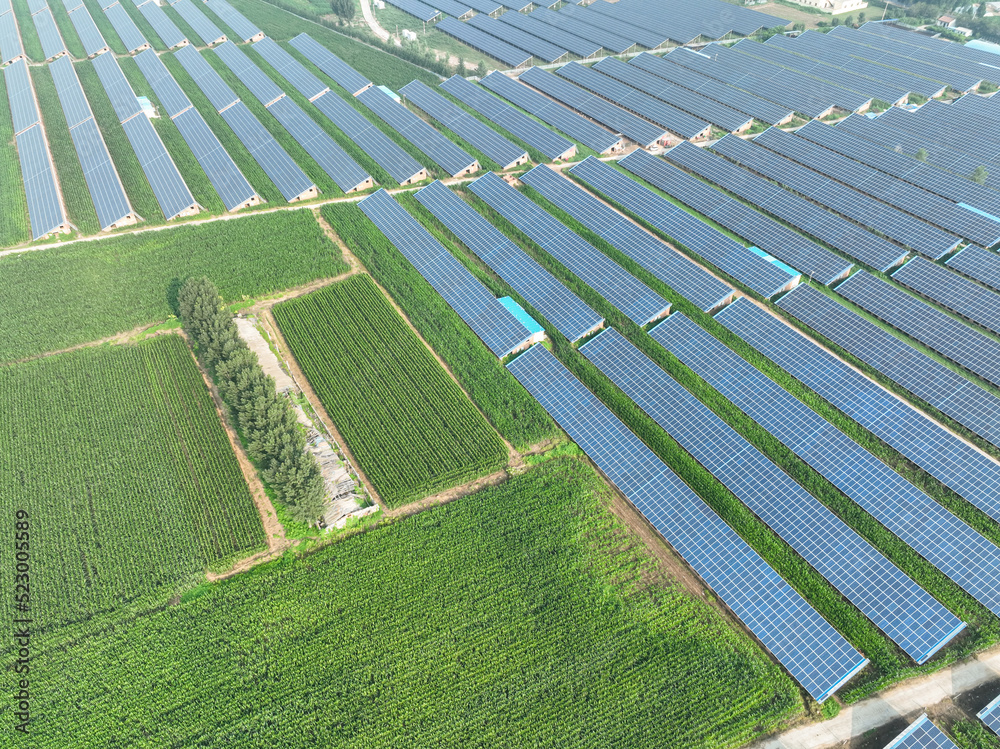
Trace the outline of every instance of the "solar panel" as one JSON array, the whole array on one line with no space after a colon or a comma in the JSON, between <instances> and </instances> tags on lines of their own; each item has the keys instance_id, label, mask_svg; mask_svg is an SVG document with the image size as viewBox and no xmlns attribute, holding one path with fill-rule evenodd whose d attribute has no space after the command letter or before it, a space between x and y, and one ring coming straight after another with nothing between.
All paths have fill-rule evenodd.
<instances>
[{"instance_id":1,"label":"solar panel","mask_svg":"<svg viewBox=\"0 0 1000 749\"><path fill-rule=\"evenodd\" d=\"M92 117L91 109L77 77L73 64L68 57L64 60L60 58L52 62L49 67L62 108L67 122L67 126L71 130L82 122Z\"/></svg>"},{"instance_id":2,"label":"solar panel","mask_svg":"<svg viewBox=\"0 0 1000 749\"><path fill-rule=\"evenodd\" d=\"M947 261L948 266L995 289L1000 291L1000 257L995 253L984 250L973 245L969 245Z\"/></svg>"},{"instance_id":3,"label":"solar panel","mask_svg":"<svg viewBox=\"0 0 1000 749\"><path fill-rule=\"evenodd\" d=\"M996 384L1000 384L1000 344L988 336L975 330L909 294L865 272L861 271L837 287L837 292L869 312L969 370Z\"/></svg>"},{"instance_id":4,"label":"solar panel","mask_svg":"<svg viewBox=\"0 0 1000 749\"><path fill-rule=\"evenodd\" d=\"M315 185L281 147L273 137L253 115L243 102L239 101L220 112L223 118L285 198L289 202L315 190Z\"/></svg>"},{"instance_id":5,"label":"solar panel","mask_svg":"<svg viewBox=\"0 0 1000 749\"><path fill-rule=\"evenodd\" d=\"M20 133L39 121L39 115L27 63L23 58L3 69L5 83L12 119L14 135Z\"/></svg>"},{"instance_id":6,"label":"solar panel","mask_svg":"<svg viewBox=\"0 0 1000 749\"><path fill-rule=\"evenodd\" d=\"M235 32L242 41L247 42L254 41L258 38L263 36L263 32L236 10L225 0L205 0L205 5L231 29Z\"/></svg>"},{"instance_id":7,"label":"solar panel","mask_svg":"<svg viewBox=\"0 0 1000 749\"><path fill-rule=\"evenodd\" d=\"M752 174L707 150L683 142L664 154L667 160L731 192L759 210L764 211L825 242L832 247L871 266L883 271L895 266L907 255L906 251L890 242L869 232L849 221L785 190L772 182Z\"/></svg>"},{"instance_id":8,"label":"solar panel","mask_svg":"<svg viewBox=\"0 0 1000 749\"><path fill-rule=\"evenodd\" d=\"M15 136L16 144L27 202L28 211L33 240L37 240L64 226L66 222L59 194L53 167L42 126L37 123Z\"/></svg>"},{"instance_id":9,"label":"solar panel","mask_svg":"<svg viewBox=\"0 0 1000 749\"><path fill-rule=\"evenodd\" d=\"M524 11L530 9L533 3L529 0L508 0L504 4L505 7L517 11Z\"/></svg>"},{"instance_id":10,"label":"solar panel","mask_svg":"<svg viewBox=\"0 0 1000 749\"><path fill-rule=\"evenodd\" d=\"M257 194L196 109L189 108L174 118L175 124L225 205L227 210L231 211L257 201Z\"/></svg>"},{"instance_id":11,"label":"solar panel","mask_svg":"<svg viewBox=\"0 0 1000 749\"><path fill-rule=\"evenodd\" d=\"M417 200L447 227L464 244L545 317L548 322L573 343L602 325L603 319L536 261L494 227L473 208L440 182L437 181L415 193Z\"/></svg>"},{"instance_id":12,"label":"solar panel","mask_svg":"<svg viewBox=\"0 0 1000 749\"><path fill-rule=\"evenodd\" d=\"M852 603L919 664L925 662L966 626L826 507L615 330L608 330L591 340L579 350L700 463L771 528Z\"/></svg>"},{"instance_id":13,"label":"solar panel","mask_svg":"<svg viewBox=\"0 0 1000 749\"><path fill-rule=\"evenodd\" d=\"M590 26L609 31L624 40L640 45L649 49L656 49L665 45L670 41L668 36L658 32L654 27L657 25L631 23L616 12L611 14L595 12L592 4L586 7L569 5L563 7L560 12L562 16L575 19Z\"/></svg>"},{"instance_id":14,"label":"solar panel","mask_svg":"<svg viewBox=\"0 0 1000 749\"><path fill-rule=\"evenodd\" d=\"M191 102L166 68L155 51L148 49L134 57L137 65L169 117L173 118L192 106Z\"/></svg>"},{"instance_id":15,"label":"solar panel","mask_svg":"<svg viewBox=\"0 0 1000 749\"><path fill-rule=\"evenodd\" d=\"M653 526L789 672L815 699L824 700L864 667L866 661L739 536L631 432L544 347L536 345L507 365L510 371Z\"/></svg>"},{"instance_id":16,"label":"solar panel","mask_svg":"<svg viewBox=\"0 0 1000 749\"><path fill-rule=\"evenodd\" d=\"M357 145L396 180L401 185L427 177L424 167L415 160L366 118L334 92L330 91L314 101L314 105Z\"/></svg>"},{"instance_id":17,"label":"solar panel","mask_svg":"<svg viewBox=\"0 0 1000 749\"><path fill-rule=\"evenodd\" d=\"M134 53L149 46L148 42L139 30L132 19L119 3L115 3L103 9L105 14L128 52Z\"/></svg>"},{"instance_id":18,"label":"solar panel","mask_svg":"<svg viewBox=\"0 0 1000 749\"><path fill-rule=\"evenodd\" d=\"M755 245L791 264L822 284L827 285L847 275L852 268L852 264L768 217L720 192L662 160L642 151L636 151L619 162L621 166L726 227Z\"/></svg>"},{"instance_id":19,"label":"solar panel","mask_svg":"<svg viewBox=\"0 0 1000 749\"><path fill-rule=\"evenodd\" d=\"M141 116L126 120L122 125L166 220L172 219L192 209L197 204L170 156L148 118Z\"/></svg>"},{"instance_id":20,"label":"solar panel","mask_svg":"<svg viewBox=\"0 0 1000 749\"><path fill-rule=\"evenodd\" d=\"M518 48L541 60L551 63L558 61L567 56L568 51L548 41L537 37L516 27L501 22L485 14L480 14L468 19L467 23L481 31L499 39L504 40Z\"/></svg>"},{"instance_id":21,"label":"solar panel","mask_svg":"<svg viewBox=\"0 0 1000 749\"><path fill-rule=\"evenodd\" d=\"M977 713L977 717L994 733L1000 735L1000 694L995 698L981 710Z\"/></svg>"},{"instance_id":22,"label":"solar panel","mask_svg":"<svg viewBox=\"0 0 1000 749\"><path fill-rule=\"evenodd\" d=\"M668 138L665 130L567 81L537 67L533 67L521 74L519 79L547 95L559 101L636 142L646 148Z\"/></svg>"},{"instance_id":23,"label":"solar panel","mask_svg":"<svg viewBox=\"0 0 1000 749\"><path fill-rule=\"evenodd\" d=\"M254 49L300 93L311 101L330 89L327 85L323 83L290 54L269 37L265 37L253 45Z\"/></svg>"},{"instance_id":24,"label":"solar panel","mask_svg":"<svg viewBox=\"0 0 1000 749\"><path fill-rule=\"evenodd\" d=\"M521 176L521 181L536 190L545 198L606 240L613 246L705 312L716 307L732 297L733 290L692 262L600 201L572 182L564 178L548 167L541 165Z\"/></svg>"},{"instance_id":25,"label":"solar panel","mask_svg":"<svg viewBox=\"0 0 1000 749\"><path fill-rule=\"evenodd\" d=\"M910 153L915 155L921 147L928 153L928 160L947 158L951 170L968 178L976 167L984 164L997 165L1000 159L997 153L984 153L984 142L979 140L974 144L970 143L965 126L959 132L950 127L943 129L940 123L916 116L923 108L917 112L909 112L897 108L905 117L897 117L894 110L889 110L878 117L875 121L879 127L887 129L895 140L905 139L918 142L916 146L911 148ZM994 176L1000 176L1000 170L993 169Z\"/></svg>"},{"instance_id":26,"label":"solar panel","mask_svg":"<svg viewBox=\"0 0 1000 749\"><path fill-rule=\"evenodd\" d=\"M924 714L910 725L906 730L886 745L885 749L958 749L957 745L953 742L936 726Z\"/></svg>"},{"instance_id":27,"label":"solar panel","mask_svg":"<svg viewBox=\"0 0 1000 749\"><path fill-rule=\"evenodd\" d=\"M268 110L340 188L345 194L360 189L365 189L372 186L372 178L312 119L294 102L289 97L282 97L273 103Z\"/></svg>"},{"instance_id":28,"label":"solar panel","mask_svg":"<svg viewBox=\"0 0 1000 749\"><path fill-rule=\"evenodd\" d=\"M23 55L23 50L20 39L14 13L10 11L0 15L0 63L7 63Z\"/></svg>"},{"instance_id":29,"label":"solar panel","mask_svg":"<svg viewBox=\"0 0 1000 749\"><path fill-rule=\"evenodd\" d=\"M439 85L449 93L511 134L542 152L550 160L572 157L575 153L575 144L558 135L536 121L498 99L459 75L455 75Z\"/></svg>"},{"instance_id":30,"label":"solar panel","mask_svg":"<svg viewBox=\"0 0 1000 749\"><path fill-rule=\"evenodd\" d=\"M160 6L154 1L148 1L139 6L139 11L149 23L167 49L170 49L185 44L189 41L172 20L168 18Z\"/></svg>"},{"instance_id":31,"label":"solar panel","mask_svg":"<svg viewBox=\"0 0 1000 749\"><path fill-rule=\"evenodd\" d=\"M951 369L905 343L898 338L811 287L804 287L782 297L778 305L816 331L932 406L995 445L1000 446L1000 399Z\"/></svg>"},{"instance_id":32,"label":"solar panel","mask_svg":"<svg viewBox=\"0 0 1000 749\"><path fill-rule=\"evenodd\" d=\"M1000 464L866 377L775 316L743 298L716 314L715 319L851 418L991 517L1000 521Z\"/></svg>"},{"instance_id":33,"label":"solar panel","mask_svg":"<svg viewBox=\"0 0 1000 749\"><path fill-rule=\"evenodd\" d=\"M961 241L958 237L947 233L895 208L873 200L845 185L825 177L810 169L736 136L728 135L711 145L713 150L741 166L767 178L796 193L924 255L937 259L952 251Z\"/></svg>"},{"instance_id":34,"label":"solar panel","mask_svg":"<svg viewBox=\"0 0 1000 749\"><path fill-rule=\"evenodd\" d=\"M470 25L449 17L445 17L436 24L436 29L453 37L473 48L490 56L511 68L518 68L526 65L531 61L532 55L524 50L518 48ZM414 0L404 0L409 3Z\"/></svg>"},{"instance_id":35,"label":"solar panel","mask_svg":"<svg viewBox=\"0 0 1000 749\"><path fill-rule=\"evenodd\" d=\"M719 231L709 226L689 213L632 180L617 170L592 156L569 169L571 173L588 183L595 189L654 227L672 240L694 252L733 278L768 299L796 282L796 278Z\"/></svg>"},{"instance_id":36,"label":"solar panel","mask_svg":"<svg viewBox=\"0 0 1000 749\"><path fill-rule=\"evenodd\" d=\"M478 149L504 169L512 167L528 161L528 154L523 148L511 142L473 116L433 90L421 81L415 80L400 89L400 93L448 129L452 131L468 143Z\"/></svg>"},{"instance_id":37,"label":"solar panel","mask_svg":"<svg viewBox=\"0 0 1000 749\"><path fill-rule=\"evenodd\" d=\"M752 419L757 422L888 529L994 613L1000 611L1000 549L902 477L693 322L676 312L649 332L651 336Z\"/></svg>"},{"instance_id":38,"label":"solar panel","mask_svg":"<svg viewBox=\"0 0 1000 749\"><path fill-rule=\"evenodd\" d=\"M977 284L967 280L945 268L920 258L915 258L893 274L895 280L956 313L996 333L1000 333L1000 296Z\"/></svg>"},{"instance_id":39,"label":"solar panel","mask_svg":"<svg viewBox=\"0 0 1000 749\"><path fill-rule=\"evenodd\" d=\"M174 56L206 96L217 111L221 112L239 100L237 96L216 71L193 46L188 45L174 52Z\"/></svg>"},{"instance_id":40,"label":"solar panel","mask_svg":"<svg viewBox=\"0 0 1000 749\"><path fill-rule=\"evenodd\" d=\"M30 15L33 15L43 10L48 7L46 0L25 0L28 7Z\"/></svg>"},{"instance_id":41,"label":"solar panel","mask_svg":"<svg viewBox=\"0 0 1000 749\"><path fill-rule=\"evenodd\" d=\"M56 25L50 9L46 6L44 10L34 14L32 19L41 43L43 54L46 60L52 59L66 52L65 45Z\"/></svg>"},{"instance_id":42,"label":"solar panel","mask_svg":"<svg viewBox=\"0 0 1000 749\"><path fill-rule=\"evenodd\" d=\"M133 214L122 184L108 152L95 120L91 116L69 131L74 144L102 231L118 226L122 222L128 220Z\"/></svg>"},{"instance_id":43,"label":"solar panel","mask_svg":"<svg viewBox=\"0 0 1000 749\"><path fill-rule=\"evenodd\" d=\"M575 55L586 59L597 55L602 49L600 44L582 38L564 29L550 26L540 21L531 14L511 13L504 13L498 20L504 25L530 34L534 37L545 40L564 48Z\"/></svg>"},{"instance_id":44,"label":"solar panel","mask_svg":"<svg viewBox=\"0 0 1000 749\"><path fill-rule=\"evenodd\" d=\"M284 96L284 92L230 40L212 49L213 51L261 104L267 106Z\"/></svg>"},{"instance_id":45,"label":"solar panel","mask_svg":"<svg viewBox=\"0 0 1000 749\"><path fill-rule=\"evenodd\" d=\"M471 7L463 3L456 0L433 0L435 7L443 13L459 19L463 19L472 12Z\"/></svg>"},{"instance_id":46,"label":"solar panel","mask_svg":"<svg viewBox=\"0 0 1000 749\"><path fill-rule=\"evenodd\" d=\"M426 23L432 21L442 15L440 11L431 6L417 0L387 0L388 3Z\"/></svg>"},{"instance_id":47,"label":"solar panel","mask_svg":"<svg viewBox=\"0 0 1000 749\"><path fill-rule=\"evenodd\" d=\"M464 266L384 190L380 190L358 202L359 207L376 227L399 251L496 356L503 357L525 345L531 334Z\"/></svg>"},{"instance_id":48,"label":"solar panel","mask_svg":"<svg viewBox=\"0 0 1000 749\"><path fill-rule=\"evenodd\" d=\"M500 73L494 72L489 74L481 81L481 85L497 94L551 126L601 154L620 148L622 144L622 139L583 117L567 109L535 91Z\"/></svg>"},{"instance_id":49,"label":"solar panel","mask_svg":"<svg viewBox=\"0 0 1000 749\"><path fill-rule=\"evenodd\" d=\"M545 9L538 9L530 15L553 27L564 29L576 35L601 45L606 50L615 54L622 54L632 51L636 43L628 39L599 26L594 26L580 18L576 18L564 13L559 13Z\"/></svg>"},{"instance_id":50,"label":"solar panel","mask_svg":"<svg viewBox=\"0 0 1000 749\"><path fill-rule=\"evenodd\" d=\"M200 38L203 44L212 45L221 41L225 41L225 35L208 17L189 0L175 0L172 6L182 18ZM191 40L196 42L199 40Z\"/></svg>"},{"instance_id":51,"label":"solar panel","mask_svg":"<svg viewBox=\"0 0 1000 749\"><path fill-rule=\"evenodd\" d=\"M349 93L355 96L363 90L372 85L370 81L320 44L304 33L293 38L289 43L294 47L313 64Z\"/></svg>"},{"instance_id":52,"label":"solar panel","mask_svg":"<svg viewBox=\"0 0 1000 749\"><path fill-rule=\"evenodd\" d=\"M503 9L503 6L499 3L492 0L465 0L464 4L469 6L480 13L488 15L492 15Z\"/></svg>"},{"instance_id":53,"label":"solar panel","mask_svg":"<svg viewBox=\"0 0 1000 749\"><path fill-rule=\"evenodd\" d=\"M609 258L566 227L494 173L488 173L471 184L470 190L525 234L534 242L638 325L643 325L668 313L670 304Z\"/></svg>"},{"instance_id":54,"label":"solar panel","mask_svg":"<svg viewBox=\"0 0 1000 749\"><path fill-rule=\"evenodd\" d=\"M357 98L377 116L415 146L449 175L457 176L475 171L479 168L476 160L404 106L392 99L379 89L372 87L361 92Z\"/></svg>"},{"instance_id":55,"label":"solar panel","mask_svg":"<svg viewBox=\"0 0 1000 749\"><path fill-rule=\"evenodd\" d=\"M968 132L969 128L980 128L984 130L980 145L973 147L966 145L966 149L972 148L973 154L983 153L988 159L995 160L1000 154L1000 138L992 132L997 124L992 120L975 116L974 114L941 102L932 100L927 102L914 112L908 112L931 127L945 128L950 130L948 137L950 142L955 142L955 134Z\"/></svg>"}]
</instances>

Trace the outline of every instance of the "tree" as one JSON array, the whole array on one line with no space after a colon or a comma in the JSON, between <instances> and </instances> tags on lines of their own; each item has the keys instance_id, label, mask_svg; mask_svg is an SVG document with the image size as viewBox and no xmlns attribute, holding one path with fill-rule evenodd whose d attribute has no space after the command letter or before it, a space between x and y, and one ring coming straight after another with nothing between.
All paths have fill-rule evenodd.
<instances>
[{"instance_id":1,"label":"tree","mask_svg":"<svg viewBox=\"0 0 1000 749\"><path fill-rule=\"evenodd\" d=\"M477 67L477 76L481 78L485 77L487 74L487 68L485 62L481 59Z\"/></svg>"},{"instance_id":2,"label":"tree","mask_svg":"<svg viewBox=\"0 0 1000 749\"><path fill-rule=\"evenodd\" d=\"M465 62L463 58L459 57L456 64L457 70L459 75L464 75L466 68Z\"/></svg>"},{"instance_id":3,"label":"tree","mask_svg":"<svg viewBox=\"0 0 1000 749\"><path fill-rule=\"evenodd\" d=\"M803 32L805 29L805 24L801 22L795 22L792 27L793 31Z\"/></svg>"},{"instance_id":4,"label":"tree","mask_svg":"<svg viewBox=\"0 0 1000 749\"><path fill-rule=\"evenodd\" d=\"M854 20L853 16L849 15L844 21L844 25L851 27L855 26L854 25Z\"/></svg>"},{"instance_id":5,"label":"tree","mask_svg":"<svg viewBox=\"0 0 1000 749\"><path fill-rule=\"evenodd\" d=\"M335 15L347 22L352 21L356 13L356 7L355 0L331 0L330 4L331 10Z\"/></svg>"},{"instance_id":6,"label":"tree","mask_svg":"<svg viewBox=\"0 0 1000 749\"><path fill-rule=\"evenodd\" d=\"M918 161L926 162L928 158L929 154L925 148L920 147L915 155Z\"/></svg>"},{"instance_id":7,"label":"tree","mask_svg":"<svg viewBox=\"0 0 1000 749\"><path fill-rule=\"evenodd\" d=\"M866 21L866 15L863 11L858 13L858 26L863 25Z\"/></svg>"},{"instance_id":8,"label":"tree","mask_svg":"<svg viewBox=\"0 0 1000 749\"><path fill-rule=\"evenodd\" d=\"M984 165L978 165L970 175L970 179L980 185L984 185L989 174Z\"/></svg>"}]
</instances>

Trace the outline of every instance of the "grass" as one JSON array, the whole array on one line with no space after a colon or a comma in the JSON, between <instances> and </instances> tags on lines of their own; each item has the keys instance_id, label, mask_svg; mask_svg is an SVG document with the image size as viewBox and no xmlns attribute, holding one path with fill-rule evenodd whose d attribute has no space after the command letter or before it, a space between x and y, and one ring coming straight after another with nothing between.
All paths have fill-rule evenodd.
<instances>
[{"instance_id":1,"label":"grass","mask_svg":"<svg viewBox=\"0 0 1000 749\"><path fill-rule=\"evenodd\" d=\"M0 214L0 247L20 244L31 239L30 225L27 210L27 203L13 130L5 81L0 75L0 202L4 207Z\"/></svg>"},{"instance_id":2,"label":"grass","mask_svg":"<svg viewBox=\"0 0 1000 749\"><path fill-rule=\"evenodd\" d=\"M128 53L106 15L102 11L99 3L95 0L84 0L85 5L111 51L119 55L124 55Z\"/></svg>"},{"instance_id":3,"label":"grass","mask_svg":"<svg viewBox=\"0 0 1000 749\"><path fill-rule=\"evenodd\" d=\"M66 6L61 2L48 5L64 42L67 50L71 56L78 59L82 59L86 58L86 53L65 7Z\"/></svg>"},{"instance_id":4,"label":"grass","mask_svg":"<svg viewBox=\"0 0 1000 749\"><path fill-rule=\"evenodd\" d=\"M30 60L37 63L44 62L45 58L26 0L10 0L14 12L22 43L25 53Z\"/></svg>"}]
</instances>

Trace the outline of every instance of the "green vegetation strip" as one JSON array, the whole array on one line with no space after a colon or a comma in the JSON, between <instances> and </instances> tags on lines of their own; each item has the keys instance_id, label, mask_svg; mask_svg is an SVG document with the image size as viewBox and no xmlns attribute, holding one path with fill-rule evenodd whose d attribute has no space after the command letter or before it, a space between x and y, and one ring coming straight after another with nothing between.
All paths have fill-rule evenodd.
<instances>
[{"instance_id":1,"label":"green vegetation strip","mask_svg":"<svg viewBox=\"0 0 1000 749\"><path fill-rule=\"evenodd\" d=\"M166 319L176 312L172 303L182 282L191 275L218 278L221 295L229 302L266 294L344 272L347 266L308 210L284 211L109 238L36 252L17 253L0 258L0 298L4 309L0 321L0 362L7 362L99 339Z\"/></svg>"},{"instance_id":2,"label":"green vegetation strip","mask_svg":"<svg viewBox=\"0 0 1000 749\"><path fill-rule=\"evenodd\" d=\"M575 459L552 460L499 486L352 537L299 560L291 557L219 584L194 589L177 603L90 637L46 648L44 669L33 675L32 746L41 749L107 745L194 745L212 739L229 747L395 747L662 746L721 749L743 745L802 711L795 686L747 636L732 628L717 610L666 577L666 568L608 511L609 491L592 469ZM0 730L12 730L13 712L5 711ZM177 688L185 693L185 709L177 710Z\"/></svg>"},{"instance_id":3,"label":"green vegetation strip","mask_svg":"<svg viewBox=\"0 0 1000 749\"><path fill-rule=\"evenodd\" d=\"M27 210L27 205L11 118L5 80L0 75L0 207L0 247L14 245L30 240L31 236Z\"/></svg>"},{"instance_id":4,"label":"green vegetation strip","mask_svg":"<svg viewBox=\"0 0 1000 749\"><path fill-rule=\"evenodd\" d=\"M383 296L368 276L359 275L308 295L275 305L274 315L297 361L367 476L388 506L395 506L468 481L505 466L507 449L490 425Z\"/></svg>"},{"instance_id":5,"label":"green vegetation strip","mask_svg":"<svg viewBox=\"0 0 1000 749\"><path fill-rule=\"evenodd\" d=\"M196 581L206 568L219 569L266 546L259 515L204 382L183 339L169 334L134 345L90 348L0 369L0 440L6 446L0 455L0 510L11 518L18 509L28 512L32 538L31 616L41 631L123 606L168 587Z\"/></svg>"}]
</instances>

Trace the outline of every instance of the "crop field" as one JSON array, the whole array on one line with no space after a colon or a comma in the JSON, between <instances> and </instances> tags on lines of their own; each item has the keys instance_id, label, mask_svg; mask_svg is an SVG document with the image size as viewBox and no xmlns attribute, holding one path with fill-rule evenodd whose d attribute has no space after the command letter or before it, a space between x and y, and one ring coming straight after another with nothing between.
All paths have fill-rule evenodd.
<instances>
[{"instance_id":1,"label":"crop field","mask_svg":"<svg viewBox=\"0 0 1000 749\"><path fill-rule=\"evenodd\" d=\"M83 0L110 50L120 55L126 55L127 51L124 46L107 17L101 10L101 5L95 0Z\"/></svg>"},{"instance_id":2,"label":"crop field","mask_svg":"<svg viewBox=\"0 0 1000 749\"><path fill-rule=\"evenodd\" d=\"M0 75L0 202L4 209L0 211L0 247L17 244L29 240L31 236L27 210L27 205L11 118L5 80Z\"/></svg>"},{"instance_id":3,"label":"crop field","mask_svg":"<svg viewBox=\"0 0 1000 749\"><path fill-rule=\"evenodd\" d=\"M795 686L745 635L731 628L715 608L665 578L663 565L607 509L609 491L594 471L579 460L551 460L502 485L351 538L299 560L291 558L189 594L180 603L46 652L46 666L31 683L37 692L33 747L102 746L112 737L122 746L196 745L238 747L390 747L661 746L721 748L737 746L802 710ZM5 711L0 729L10 731L11 711Z\"/></svg>"},{"instance_id":4,"label":"crop field","mask_svg":"<svg viewBox=\"0 0 1000 749\"><path fill-rule=\"evenodd\" d=\"M503 467L507 458L506 448L493 429L385 299L368 276L358 275L313 293L276 305L274 315L293 353L333 421L384 501L392 507L473 479Z\"/></svg>"},{"instance_id":5,"label":"crop field","mask_svg":"<svg viewBox=\"0 0 1000 749\"><path fill-rule=\"evenodd\" d=\"M500 434L518 450L558 435L559 431L548 415L412 266L366 218L354 204L327 204L320 211L380 285L387 290L413 325L444 361Z\"/></svg>"},{"instance_id":6,"label":"crop field","mask_svg":"<svg viewBox=\"0 0 1000 749\"><path fill-rule=\"evenodd\" d=\"M48 5L64 42L67 50L72 57L76 59L82 59L86 58L86 53L82 44L69 16L65 6L62 2L56 2Z\"/></svg>"},{"instance_id":7,"label":"crop field","mask_svg":"<svg viewBox=\"0 0 1000 749\"><path fill-rule=\"evenodd\" d=\"M176 291L189 276L207 276L217 279L221 295L230 302L274 292L345 272L347 266L336 247L327 238L309 210L294 210L113 237L36 252L21 253L0 257L0 293L4 313L0 318L0 364L102 338L167 319L174 313Z\"/></svg>"},{"instance_id":8,"label":"crop field","mask_svg":"<svg viewBox=\"0 0 1000 749\"><path fill-rule=\"evenodd\" d=\"M31 18L31 14L26 0L10 0L15 15L25 53L32 62L44 62L44 56L38 36Z\"/></svg>"},{"instance_id":9,"label":"crop field","mask_svg":"<svg viewBox=\"0 0 1000 749\"><path fill-rule=\"evenodd\" d=\"M0 369L0 442L6 446L0 455L0 509L11 518L17 510L27 511L33 533L32 615L41 630L119 608L160 589L193 583L206 568L224 569L233 561L265 546L260 519L205 384L182 338L169 334L135 345L90 348Z\"/></svg>"}]
</instances>

